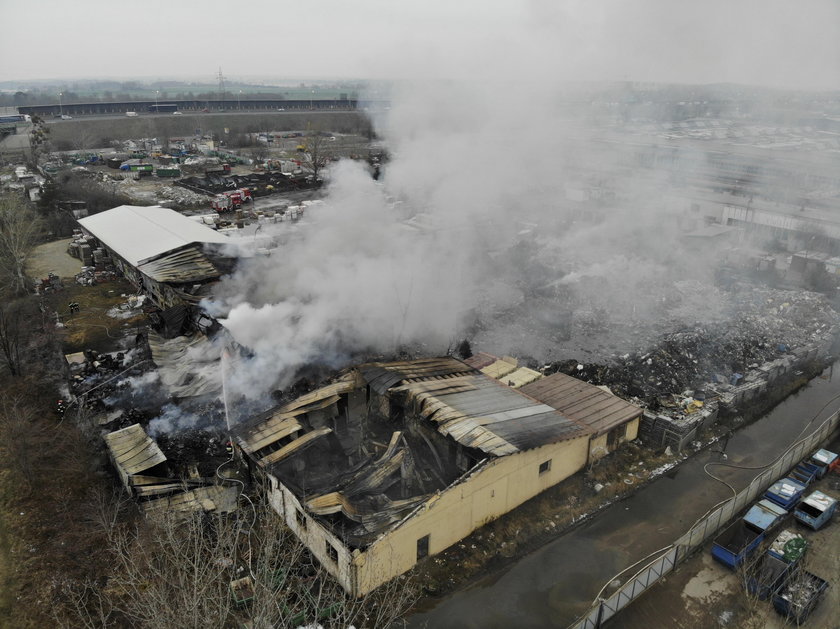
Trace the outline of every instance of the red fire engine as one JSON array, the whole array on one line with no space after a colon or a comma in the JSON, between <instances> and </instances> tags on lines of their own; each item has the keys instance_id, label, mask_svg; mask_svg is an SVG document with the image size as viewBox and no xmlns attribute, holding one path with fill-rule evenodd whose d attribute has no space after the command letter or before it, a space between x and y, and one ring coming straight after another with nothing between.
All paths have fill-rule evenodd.
<instances>
[{"instance_id":1,"label":"red fire engine","mask_svg":"<svg viewBox=\"0 0 840 629\"><path fill-rule=\"evenodd\" d=\"M215 196L211 202L211 207L216 211L221 213L233 211L239 208L246 202L252 200L252 196L251 191L247 188L243 188L225 192Z\"/></svg>"}]
</instances>

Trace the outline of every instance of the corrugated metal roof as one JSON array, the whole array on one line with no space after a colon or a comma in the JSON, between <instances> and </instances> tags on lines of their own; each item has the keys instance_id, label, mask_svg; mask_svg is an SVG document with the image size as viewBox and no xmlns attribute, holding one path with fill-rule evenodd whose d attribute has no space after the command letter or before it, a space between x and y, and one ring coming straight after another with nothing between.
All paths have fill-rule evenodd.
<instances>
[{"instance_id":1,"label":"corrugated metal roof","mask_svg":"<svg viewBox=\"0 0 840 629\"><path fill-rule=\"evenodd\" d=\"M133 475L149 469L167 460L157 443L147 435L144 429L138 424L133 424L123 429L115 431L105 435L104 439L116 465L127 475Z\"/></svg>"},{"instance_id":2,"label":"corrugated metal roof","mask_svg":"<svg viewBox=\"0 0 840 629\"><path fill-rule=\"evenodd\" d=\"M480 370L498 360L498 357L482 352L480 352L462 361L474 368Z\"/></svg>"},{"instance_id":3,"label":"corrugated metal roof","mask_svg":"<svg viewBox=\"0 0 840 629\"><path fill-rule=\"evenodd\" d=\"M472 368L459 360L448 357L384 363L370 363L360 366L359 369L366 383L374 390L381 395L394 386L404 381L413 380L434 379L474 372Z\"/></svg>"},{"instance_id":4,"label":"corrugated metal roof","mask_svg":"<svg viewBox=\"0 0 840 629\"><path fill-rule=\"evenodd\" d=\"M157 206L144 207L124 205L78 220L83 228L128 262L135 266L169 252L197 243L207 243L226 244L231 242L227 237L173 210Z\"/></svg>"},{"instance_id":5,"label":"corrugated metal roof","mask_svg":"<svg viewBox=\"0 0 840 629\"><path fill-rule=\"evenodd\" d=\"M145 515L152 518L161 518L169 515L177 518L187 516L191 513L199 511L221 513L228 513L236 510L240 488L235 485L210 485L212 486L201 487L174 495L139 503Z\"/></svg>"},{"instance_id":6,"label":"corrugated metal roof","mask_svg":"<svg viewBox=\"0 0 840 629\"><path fill-rule=\"evenodd\" d=\"M339 401L339 394L349 392L362 384L356 382L354 374L349 374L334 383L313 391L279 407L269 413L260 416L240 427L237 431L238 441L247 452L253 453L297 432L303 428L302 424L295 418L308 412L325 408Z\"/></svg>"},{"instance_id":7,"label":"corrugated metal roof","mask_svg":"<svg viewBox=\"0 0 840 629\"><path fill-rule=\"evenodd\" d=\"M278 450L263 457L258 461L260 465L267 466L275 464L294 453L299 452L312 445L314 441L321 437L331 433L332 429L327 427L323 427L311 431L302 435L296 439L285 445Z\"/></svg>"},{"instance_id":8,"label":"corrugated metal roof","mask_svg":"<svg viewBox=\"0 0 840 629\"><path fill-rule=\"evenodd\" d=\"M475 448L497 456L502 456L579 436L589 432L585 427L565 417L549 406L538 402L480 373L473 372L465 375L430 382L408 383L395 389L391 393L406 393L420 415L436 424L441 433L450 436L463 445Z\"/></svg>"},{"instance_id":9,"label":"corrugated metal roof","mask_svg":"<svg viewBox=\"0 0 840 629\"><path fill-rule=\"evenodd\" d=\"M218 395L221 391L221 368L220 363L221 349L200 333L190 337L180 336L173 339L166 339L151 331L147 337L153 361L158 367L161 380L172 395L180 398L207 395ZM231 357L231 363L235 363L237 359L235 355Z\"/></svg>"},{"instance_id":10,"label":"corrugated metal roof","mask_svg":"<svg viewBox=\"0 0 840 629\"><path fill-rule=\"evenodd\" d=\"M217 278L221 275L219 271L197 247L190 247L172 253L140 265L137 269L145 275L158 282L165 283L171 282L176 283L198 282Z\"/></svg>"},{"instance_id":11,"label":"corrugated metal roof","mask_svg":"<svg viewBox=\"0 0 840 629\"><path fill-rule=\"evenodd\" d=\"M642 409L619 398L593 385L561 373L557 373L521 387L519 391L550 406L569 418L592 429L596 435L604 434L614 427L633 419L642 413Z\"/></svg>"}]
</instances>

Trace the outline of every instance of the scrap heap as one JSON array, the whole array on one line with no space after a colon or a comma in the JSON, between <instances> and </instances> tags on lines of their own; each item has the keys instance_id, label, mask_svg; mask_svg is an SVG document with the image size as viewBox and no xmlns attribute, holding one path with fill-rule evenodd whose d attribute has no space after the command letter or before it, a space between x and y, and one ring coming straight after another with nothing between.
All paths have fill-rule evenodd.
<instances>
[{"instance_id":1,"label":"scrap heap","mask_svg":"<svg viewBox=\"0 0 840 629\"><path fill-rule=\"evenodd\" d=\"M578 364L574 361L559 362L548 366L546 372L563 371L594 384L605 385L622 397L632 399L646 407L639 434L647 444L680 448L701 430L716 421L719 410L731 412L766 392L769 386L811 364L824 362L834 353L840 321L824 295L803 291L787 291L747 285L740 290L736 309L729 324L694 324L668 334L648 352L622 355L602 364Z\"/></svg>"}]
</instances>

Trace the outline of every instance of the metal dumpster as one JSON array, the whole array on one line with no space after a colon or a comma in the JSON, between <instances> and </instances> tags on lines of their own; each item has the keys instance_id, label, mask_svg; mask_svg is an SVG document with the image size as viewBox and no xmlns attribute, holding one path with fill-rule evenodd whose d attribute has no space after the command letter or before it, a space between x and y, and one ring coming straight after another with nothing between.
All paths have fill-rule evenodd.
<instances>
[{"instance_id":1,"label":"metal dumpster","mask_svg":"<svg viewBox=\"0 0 840 629\"><path fill-rule=\"evenodd\" d=\"M796 520L813 529L817 530L830 521L837 508L838 500L819 491L814 491L799 504L794 511L794 516Z\"/></svg>"},{"instance_id":2,"label":"metal dumpster","mask_svg":"<svg viewBox=\"0 0 840 629\"><path fill-rule=\"evenodd\" d=\"M798 625L802 624L818 603L828 586L828 582L824 579L805 570L799 570L779 587L773 595L773 603L775 610L789 621L794 622Z\"/></svg>"}]
</instances>

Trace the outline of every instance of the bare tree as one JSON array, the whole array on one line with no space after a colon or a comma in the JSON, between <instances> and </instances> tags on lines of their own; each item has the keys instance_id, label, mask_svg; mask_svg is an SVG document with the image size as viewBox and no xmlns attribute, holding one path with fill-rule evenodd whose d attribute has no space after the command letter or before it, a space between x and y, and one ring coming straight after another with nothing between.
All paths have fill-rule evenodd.
<instances>
[{"instance_id":1,"label":"bare tree","mask_svg":"<svg viewBox=\"0 0 840 629\"><path fill-rule=\"evenodd\" d=\"M22 320L21 308L16 300L0 305L0 353L2 353L2 359L11 376L16 377L22 375L23 371L21 356L21 347L26 326Z\"/></svg>"},{"instance_id":2,"label":"bare tree","mask_svg":"<svg viewBox=\"0 0 840 629\"><path fill-rule=\"evenodd\" d=\"M0 294L25 294L28 289L28 282L25 272L26 263L33 249L42 237L43 231L42 223L35 212L21 199L8 195L0 197Z\"/></svg>"},{"instance_id":3,"label":"bare tree","mask_svg":"<svg viewBox=\"0 0 840 629\"><path fill-rule=\"evenodd\" d=\"M333 153L328 149L329 136L322 131L316 130L311 130L306 137L303 165L311 171L314 179L317 183L320 171L329 163Z\"/></svg>"},{"instance_id":4,"label":"bare tree","mask_svg":"<svg viewBox=\"0 0 840 629\"><path fill-rule=\"evenodd\" d=\"M35 420L35 410L18 397L4 397L0 398L0 451L3 465L14 472L16 479L30 489L35 476L36 464L41 453L40 449L49 448L50 435L47 426Z\"/></svg>"},{"instance_id":5,"label":"bare tree","mask_svg":"<svg viewBox=\"0 0 840 629\"><path fill-rule=\"evenodd\" d=\"M352 624L360 629L392 626L415 601L415 591L405 578L397 579L361 600L349 597L335 580L331 578L263 500L254 504L247 500L236 514L220 515L171 513L156 521L142 519L134 526L114 526L115 519L107 515L110 504L101 501L93 512L108 528L114 571L107 580L63 584L55 610L56 622L61 626L104 627L116 626L116 618L127 618L132 626L167 629L244 626L286 629L313 623L344 629Z\"/></svg>"},{"instance_id":6,"label":"bare tree","mask_svg":"<svg viewBox=\"0 0 840 629\"><path fill-rule=\"evenodd\" d=\"M38 115L31 116L32 128L29 134L30 156L30 161L33 168L38 165L38 159L41 153L49 147L49 136L50 130L46 125L45 121Z\"/></svg>"},{"instance_id":7,"label":"bare tree","mask_svg":"<svg viewBox=\"0 0 840 629\"><path fill-rule=\"evenodd\" d=\"M41 352L41 348L32 348L33 343L39 339L48 340L45 336L39 334L43 331L41 314L34 296L19 298L13 298L0 302L0 364L4 364L12 378L24 375L27 362L25 358Z\"/></svg>"}]
</instances>

